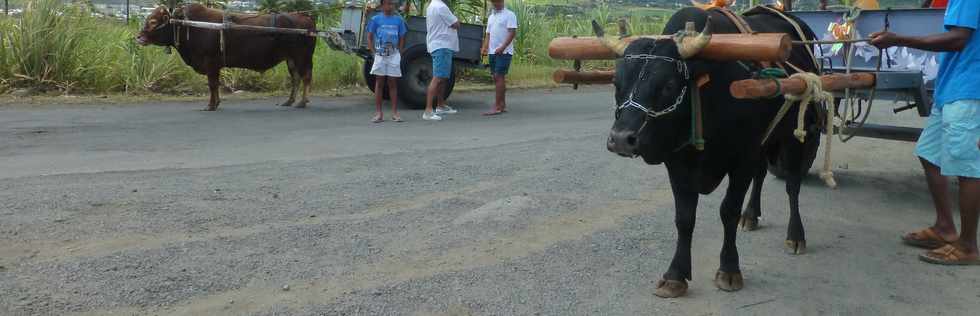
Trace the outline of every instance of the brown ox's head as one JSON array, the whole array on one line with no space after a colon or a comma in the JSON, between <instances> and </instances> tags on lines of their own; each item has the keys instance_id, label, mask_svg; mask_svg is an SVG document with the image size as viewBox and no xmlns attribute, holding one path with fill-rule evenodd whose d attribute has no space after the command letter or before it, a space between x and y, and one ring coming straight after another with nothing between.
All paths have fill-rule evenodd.
<instances>
[{"instance_id":1,"label":"brown ox's head","mask_svg":"<svg viewBox=\"0 0 980 316\"><path fill-rule=\"evenodd\" d=\"M136 37L137 43L141 45L151 45L168 46L173 45L173 29L170 25L171 14L166 6L158 7L147 17L143 28Z\"/></svg>"}]
</instances>

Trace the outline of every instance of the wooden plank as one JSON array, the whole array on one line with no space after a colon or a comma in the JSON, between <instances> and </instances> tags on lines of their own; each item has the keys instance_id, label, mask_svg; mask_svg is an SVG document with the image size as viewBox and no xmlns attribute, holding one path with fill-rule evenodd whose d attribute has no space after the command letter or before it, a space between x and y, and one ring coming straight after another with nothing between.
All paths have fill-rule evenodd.
<instances>
[{"instance_id":1,"label":"wooden plank","mask_svg":"<svg viewBox=\"0 0 980 316\"><path fill-rule=\"evenodd\" d=\"M791 94L799 94L804 92L806 88L806 84L803 80L794 78L787 78L785 79L778 79L778 85L774 80L768 79L750 79L733 82L730 87L730 92L733 97L740 99L753 99L770 97L774 95ZM854 89L867 89L875 86L876 78L874 73L853 73L851 74L835 74L820 76L824 91L841 91L849 88Z\"/></svg>"},{"instance_id":2,"label":"wooden plank","mask_svg":"<svg viewBox=\"0 0 980 316\"><path fill-rule=\"evenodd\" d=\"M199 28L213 30L243 30L270 33L287 34L301 35L305 36L316 37L320 35L320 32L303 29L270 27L245 25L230 23L226 24L222 23L218 23L186 20L172 19L171 23L179 24Z\"/></svg>"},{"instance_id":3,"label":"wooden plank","mask_svg":"<svg viewBox=\"0 0 980 316\"><path fill-rule=\"evenodd\" d=\"M792 40L787 33L758 33L756 34L714 34L709 43L696 57L706 59L724 61L733 61L737 60L781 62L788 59L793 46ZM567 60L609 60L619 58L614 52L603 45L600 40L595 37L560 37L552 40L549 46L549 56L554 59ZM660 39L672 39L670 35L659 35L657 36L646 36L626 37L622 41L631 42L641 38Z\"/></svg>"},{"instance_id":4,"label":"wooden plank","mask_svg":"<svg viewBox=\"0 0 980 316\"><path fill-rule=\"evenodd\" d=\"M615 75L615 71L596 71L578 72L573 70L563 69L558 69L553 73L553 78L556 83L575 84L612 84Z\"/></svg>"}]
</instances>

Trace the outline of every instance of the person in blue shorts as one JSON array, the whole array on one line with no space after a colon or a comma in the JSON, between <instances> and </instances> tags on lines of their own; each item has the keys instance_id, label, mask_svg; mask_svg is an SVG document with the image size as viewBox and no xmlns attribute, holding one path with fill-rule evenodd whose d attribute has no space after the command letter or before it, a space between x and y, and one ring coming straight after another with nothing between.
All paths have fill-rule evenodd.
<instances>
[{"instance_id":1,"label":"person in blue shorts","mask_svg":"<svg viewBox=\"0 0 980 316\"><path fill-rule=\"evenodd\" d=\"M888 32L879 32L871 35L871 44L881 48L901 46L924 50L942 52L939 73L935 83L934 103L932 112L918 141L916 152L925 170L926 179L935 205L936 215L935 223L930 227L901 236L906 244L933 249L919 256L921 260L931 263L947 265L980 265L977 243L978 214L980 207L980 31L980 0L949 0L944 21L946 32L927 36L903 36ZM946 177L958 177L961 230L957 236L949 198L949 182Z\"/></svg>"},{"instance_id":2,"label":"person in blue shorts","mask_svg":"<svg viewBox=\"0 0 980 316\"><path fill-rule=\"evenodd\" d=\"M487 29L482 51L484 55L489 55L490 70L494 80L496 93L494 107L482 115L496 115L506 112L506 82L505 78L509 70L514 51L513 41L516 35L518 25L516 15L505 6L504 0L492 0L494 9L487 22Z\"/></svg>"},{"instance_id":3,"label":"person in blue shorts","mask_svg":"<svg viewBox=\"0 0 980 316\"><path fill-rule=\"evenodd\" d=\"M457 30L460 26L459 20L442 0L432 0L426 10L427 33L426 38L427 49L432 57L433 76L427 91L426 109L422 116L423 120L439 121L443 119L441 114L456 114L456 110L446 104L444 99L445 91L452 74L453 55L459 51L459 42ZM436 99L438 107L433 111L433 99Z\"/></svg>"},{"instance_id":4,"label":"person in blue shorts","mask_svg":"<svg viewBox=\"0 0 980 316\"><path fill-rule=\"evenodd\" d=\"M397 80L402 76L401 69L401 53L404 49L407 27L405 21L399 16L395 14L395 0L381 0L382 13L372 17L367 26L368 39L368 46L373 56L373 63L370 74L375 76L375 88L376 112L371 122L379 123L384 121L382 108L383 98L386 82L389 90L389 98L392 104L392 121L401 122L402 120L397 110L398 99L397 94Z\"/></svg>"}]
</instances>

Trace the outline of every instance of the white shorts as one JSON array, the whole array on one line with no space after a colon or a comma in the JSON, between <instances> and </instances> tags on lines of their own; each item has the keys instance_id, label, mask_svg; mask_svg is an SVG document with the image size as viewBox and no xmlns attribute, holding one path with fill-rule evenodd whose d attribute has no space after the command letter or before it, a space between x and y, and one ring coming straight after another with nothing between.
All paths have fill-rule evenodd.
<instances>
[{"instance_id":1,"label":"white shorts","mask_svg":"<svg viewBox=\"0 0 980 316\"><path fill-rule=\"evenodd\" d=\"M376 76L401 77L402 75L400 65L401 58L400 54L396 52L388 56L383 56L375 55L373 65L370 73Z\"/></svg>"}]
</instances>

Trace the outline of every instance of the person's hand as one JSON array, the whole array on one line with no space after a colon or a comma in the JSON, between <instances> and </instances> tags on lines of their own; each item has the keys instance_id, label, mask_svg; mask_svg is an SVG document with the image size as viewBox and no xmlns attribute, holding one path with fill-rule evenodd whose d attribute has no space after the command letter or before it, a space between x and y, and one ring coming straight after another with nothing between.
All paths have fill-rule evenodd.
<instances>
[{"instance_id":1,"label":"person's hand","mask_svg":"<svg viewBox=\"0 0 980 316\"><path fill-rule=\"evenodd\" d=\"M505 47L500 47L495 50L495 54L498 55L503 54L505 50Z\"/></svg>"},{"instance_id":2,"label":"person's hand","mask_svg":"<svg viewBox=\"0 0 980 316\"><path fill-rule=\"evenodd\" d=\"M481 55L483 56L487 56L488 54L488 48L486 47L482 47L481 50Z\"/></svg>"},{"instance_id":3,"label":"person's hand","mask_svg":"<svg viewBox=\"0 0 980 316\"><path fill-rule=\"evenodd\" d=\"M870 35L870 44L879 48L884 49L899 45L898 41L900 37L896 34L891 32L875 32Z\"/></svg>"}]
</instances>

